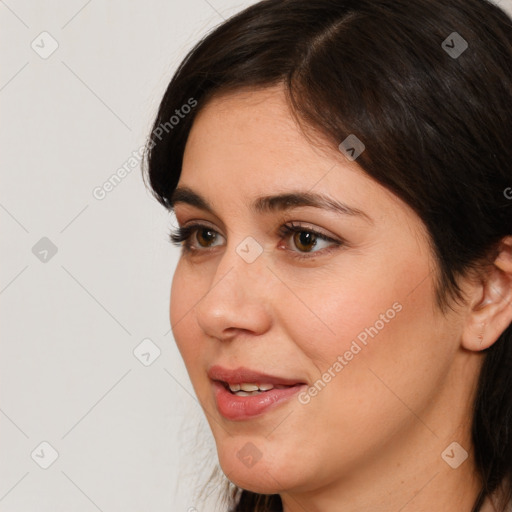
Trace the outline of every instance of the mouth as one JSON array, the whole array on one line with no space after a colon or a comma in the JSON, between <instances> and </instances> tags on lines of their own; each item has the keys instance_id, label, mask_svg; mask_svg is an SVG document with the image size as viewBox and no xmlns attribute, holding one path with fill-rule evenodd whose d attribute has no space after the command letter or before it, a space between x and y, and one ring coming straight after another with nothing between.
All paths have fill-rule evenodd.
<instances>
[{"instance_id":1,"label":"mouth","mask_svg":"<svg viewBox=\"0 0 512 512\"><path fill-rule=\"evenodd\" d=\"M229 383L220 381L216 381L221 383L225 388L233 394L237 396L255 396L260 394L265 393L273 389L277 390L290 388L296 385L275 385L268 383Z\"/></svg>"},{"instance_id":2,"label":"mouth","mask_svg":"<svg viewBox=\"0 0 512 512\"><path fill-rule=\"evenodd\" d=\"M212 382L213 391L218 411L227 419L235 421L247 420L263 414L288 400L307 386L305 382L291 378L278 377L244 368L238 368L234 370L229 370L218 366L214 366L207 372Z\"/></svg>"}]
</instances>

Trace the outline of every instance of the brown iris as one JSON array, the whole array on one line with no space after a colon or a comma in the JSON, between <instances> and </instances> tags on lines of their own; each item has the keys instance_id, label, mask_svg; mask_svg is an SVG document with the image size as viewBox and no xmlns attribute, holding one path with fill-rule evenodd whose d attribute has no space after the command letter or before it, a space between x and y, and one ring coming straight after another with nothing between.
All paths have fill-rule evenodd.
<instances>
[{"instance_id":1,"label":"brown iris","mask_svg":"<svg viewBox=\"0 0 512 512\"><path fill-rule=\"evenodd\" d=\"M316 240L316 236L312 233L305 231L296 232L293 236L294 242L298 249L303 250L305 252L309 252L313 249L317 242Z\"/></svg>"},{"instance_id":2,"label":"brown iris","mask_svg":"<svg viewBox=\"0 0 512 512\"><path fill-rule=\"evenodd\" d=\"M213 230L209 228L202 228L197 231L196 238L200 245L204 247L208 247L208 242L212 242L214 241L216 236L216 232ZM202 238L206 241L206 245L203 246L201 242L201 238ZM206 236L203 235L206 233Z\"/></svg>"}]
</instances>

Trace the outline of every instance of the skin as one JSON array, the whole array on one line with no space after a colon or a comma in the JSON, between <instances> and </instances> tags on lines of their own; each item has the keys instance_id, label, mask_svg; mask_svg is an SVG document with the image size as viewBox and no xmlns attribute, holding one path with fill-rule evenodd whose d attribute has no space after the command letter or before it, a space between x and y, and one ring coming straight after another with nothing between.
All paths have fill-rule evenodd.
<instances>
[{"instance_id":1,"label":"skin","mask_svg":"<svg viewBox=\"0 0 512 512\"><path fill-rule=\"evenodd\" d=\"M468 279L461 284L469 302L444 314L436 308L434 296L436 269L424 225L410 207L370 178L336 149L326 150L306 139L289 112L282 88L276 86L263 90L239 92L216 97L198 114L188 140L178 186L188 186L211 203L214 214L181 201L174 205L180 227L199 220L217 233L214 239L191 235L192 251L182 253L172 283L170 313L173 334L215 438L220 464L227 477L240 487L263 494L280 493L286 512L337 512L342 503L344 512L375 512L470 511L479 491L470 436L471 409L484 349L494 343L512 319L512 242L507 239L492 271L484 278ZM307 405L294 398L249 421L227 421L218 412L206 369L214 363L230 368L242 366L306 382L311 386L349 349L353 340L397 303L402 309L353 357ZM249 207L256 197L300 190L323 193L364 212L368 217L341 215L320 208L300 207L285 211L255 212ZM279 236L279 226L292 222L346 242L341 246L320 240L310 253L295 235ZM263 253L251 264L240 257L235 249L249 235L263 247ZM470 456L455 470L440 456L453 441L459 443ZM236 455L249 441L261 452L261 459L252 467L245 466ZM309 260L297 260L292 254L313 255Z\"/></svg>"}]
</instances>

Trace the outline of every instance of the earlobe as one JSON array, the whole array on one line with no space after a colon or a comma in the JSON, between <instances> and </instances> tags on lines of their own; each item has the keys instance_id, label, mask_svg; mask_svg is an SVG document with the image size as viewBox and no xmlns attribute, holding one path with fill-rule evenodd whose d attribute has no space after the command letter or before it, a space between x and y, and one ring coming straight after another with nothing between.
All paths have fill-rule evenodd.
<instances>
[{"instance_id":1,"label":"earlobe","mask_svg":"<svg viewBox=\"0 0 512 512\"><path fill-rule=\"evenodd\" d=\"M478 286L479 299L474 302L468 316L462 337L462 344L467 350L478 351L485 350L494 344L512 322L512 236L504 238L501 243L499 253L494 262L493 267Z\"/></svg>"},{"instance_id":2,"label":"earlobe","mask_svg":"<svg viewBox=\"0 0 512 512\"><path fill-rule=\"evenodd\" d=\"M478 340L481 347L482 346L484 342L485 327L485 323L483 321L482 323L481 332L478 336Z\"/></svg>"}]
</instances>

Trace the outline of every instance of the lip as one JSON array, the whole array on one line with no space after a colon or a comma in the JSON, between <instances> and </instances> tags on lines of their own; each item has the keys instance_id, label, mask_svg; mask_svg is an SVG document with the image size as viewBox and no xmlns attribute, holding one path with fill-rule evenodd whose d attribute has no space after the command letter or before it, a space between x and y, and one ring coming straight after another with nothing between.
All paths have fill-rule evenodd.
<instances>
[{"instance_id":1,"label":"lip","mask_svg":"<svg viewBox=\"0 0 512 512\"><path fill-rule=\"evenodd\" d=\"M217 408L220 414L228 420L239 421L247 420L263 414L288 400L305 388L306 384L298 379L294 379L275 376L241 367L232 370L216 365L210 368L207 373L212 381L212 386ZM230 392L226 385L245 383L266 383L276 385L289 386L281 389L272 389L253 396L238 396Z\"/></svg>"},{"instance_id":2,"label":"lip","mask_svg":"<svg viewBox=\"0 0 512 512\"><path fill-rule=\"evenodd\" d=\"M215 365L210 367L207 373L210 378L215 381L219 381L232 384L249 383L268 383L274 385L290 385L303 384L303 382L299 379L288 378L280 377L249 369L245 367L239 367L235 369L228 369L219 365Z\"/></svg>"}]
</instances>

